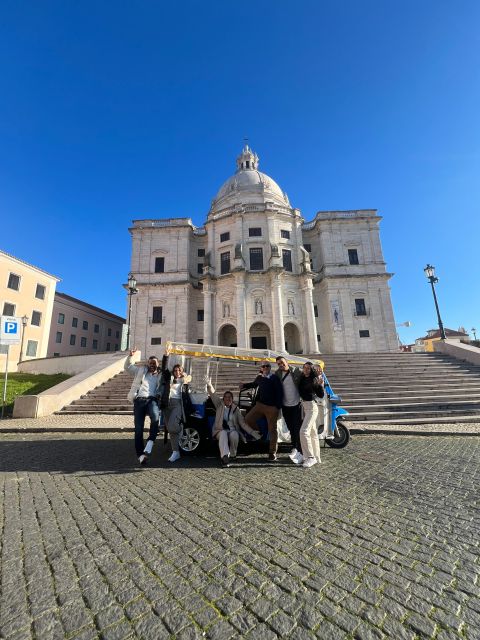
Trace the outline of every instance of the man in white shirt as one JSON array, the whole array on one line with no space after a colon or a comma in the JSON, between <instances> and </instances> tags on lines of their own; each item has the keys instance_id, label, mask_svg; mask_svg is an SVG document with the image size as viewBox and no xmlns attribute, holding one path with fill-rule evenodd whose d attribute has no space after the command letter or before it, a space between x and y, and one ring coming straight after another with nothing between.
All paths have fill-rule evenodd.
<instances>
[{"instance_id":1,"label":"man in white shirt","mask_svg":"<svg viewBox=\"0 0 480 640\"><path fill-rule=\"evenodd\" d=\"M302 422L302 417L300 397L298 390L298 385L301 374L301 369L294 367L289 367L286 359L282 356L276 357L276 363L278 367L276 374L281 379L283 390L282 414L291 437L292 449L289 455L290 459L297 465L303 460L302 451L300 440L300 429Z\"/></svg>"},{"instance_id":2,"label":"man in white shirt","mask_svg":"<svg viewBox=\"0 0 480 640\"><path fill-rule=\"evenodd\" d=\"M134 403L135 450L140 464L145 465L152 451L154 442L158 434L160 418L160 410L158 404L158 399L162 377L158 358L152 355L149 359L146 366L133 362L136 350L132 349L125 363L124 369L135 377L127 398ZM150 417L150 427L149 436L145 448L143 434L146 415Z\"/></svg>"}]
</instances>

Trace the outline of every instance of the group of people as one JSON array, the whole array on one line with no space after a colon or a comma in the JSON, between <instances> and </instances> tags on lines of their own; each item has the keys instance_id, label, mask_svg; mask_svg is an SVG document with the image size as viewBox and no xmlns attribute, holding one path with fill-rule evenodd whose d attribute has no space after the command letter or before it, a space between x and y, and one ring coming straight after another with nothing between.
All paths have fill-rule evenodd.
<instances>
[{"instance_id":1,"label":"group of people","mask_svg":"<svg viewBox=\"0 0 480 640\"><path fill-rule=\"evenodd\" d=\"M321 400L324 396L324 384L322 372L310 362L306 362L302 368L291 367L282 355L276 358L277 369L274 373L269 362L262 363L259 373L253 382L240 384L240 389L256 388L257 392L255 404L245 417L233 400L233 393L227 390L221 398L215 391L210 380L206 378L206 390L216 410L212 436L218 441L222 466L229 466L231 461L235 459L240 439L245 440L244 431L257 440L262 438L257 423L260 418L266 418L269 436L269 449L268 460L274 463L277 459L278 436L277 423L281 412L291 437L292 449L289 456L293 463L308 468L321 462L318 429L319 412L322 408ZM171 371L167 368L167 356L160 362L157 357L151 356L145 365L134 363L136 350L131 350L124 367L134 378L128 397L133 403L136 454L141 465L147 464L159 431L160 411L164 413L165 426L169 434L172 452L168 462L176 462L180 457L180 439L187 416L193 412L188 386L192 378L185 373L181 365L176 364ZM150 419L150 428L146 445L144 441L144 426L147 415Z\"/></svg>"}]
</instances>

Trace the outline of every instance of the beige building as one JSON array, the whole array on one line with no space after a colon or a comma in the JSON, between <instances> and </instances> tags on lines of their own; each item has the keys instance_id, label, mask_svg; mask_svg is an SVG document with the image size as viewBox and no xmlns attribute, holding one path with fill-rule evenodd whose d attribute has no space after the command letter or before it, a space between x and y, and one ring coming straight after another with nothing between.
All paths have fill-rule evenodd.
<instances>
[{"instance_id":1,"label":"beige building","mask_svg":"<svg viewBox=\"0 0 480 640\"><path fill-rule=\"evenodd\" d=\"M117 351L121 349L122 335L122 328L125 323L125 319L95 306L63 293L57 292L54 301L52 319L48 349L48 356L53 357L90 354L105 351Z\"/></svg>"},{"instance_id":2,"label":"beige building","mask_svg":"<svg viewBox=\"0 0 480 640\"><path fill-rule=\"evenodd\" d=\"M2 316L12 316L24 318L24 326L21 344L9 346L9 371L16 371L18 361L28 359L46 357L47 353L55 289L60 279L5 252L0 251L0 312ZM5 369L6 351L5 347L0 347L0 368L3 373Z\"/></svg>"},{"instance_id":3,"label":"beige building","mask_svg":"<svg viewBox=\"0 0 480 640\"><path fill-rule=\"evenodd\" d=\"M131 270L137 281L138 293L132 297L131 344L145 352L161 352L166 340L283 350L295 353L393 351L399 349L388 283L391 276L386 270L379 234L380 217L375 210L319 211L309 223L305 221L300 211L291 205L288 196L273 179L258 170L259 158L247 145L237 159L237 172L225 182L213 200L204 227L195 227L189 218L135 220L130 231L132 238Z\"/></svg>"}]
</instances>

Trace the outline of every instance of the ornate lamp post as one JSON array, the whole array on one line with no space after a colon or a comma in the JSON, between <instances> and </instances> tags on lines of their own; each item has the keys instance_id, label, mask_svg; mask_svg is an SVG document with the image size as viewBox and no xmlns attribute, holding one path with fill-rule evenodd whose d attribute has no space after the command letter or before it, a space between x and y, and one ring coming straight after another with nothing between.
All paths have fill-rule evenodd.
<instances>
[{"instance_id":1,"label":"ornate lamp post","mask_svg":"<svg viewBox=\"0 0 480 640\"><path fill-rule=\"evenodd\" d=\"M23 357L24 340L25 334L25 330L29 319L28 316L24 315L21 320L22 322L22 331L21 346L20 351L19 362L21 362Z\"/></svg>"},{"instance_id":2,"label":"ornate lamp post","mask_svg":"<svg viewBox=\"0 0 480 640\"><path fill-rule=\"evenodd\" d=\"M128 312L127 337L127 349L130 350L131 325L131 316L132 296L138 293L138 289L136 287L137 282L133 274L129 272L128 278L128 282L127 286L129 299Z\"/></svg>"},{"instance_id":3,"label":"ornate lamp post","mask_svg":"<svg viewBox=\"0 0 480 640\"><path fill-rule=\"evenodd\" d=\"M472 329L471 330L474 336L474 340L476 341L477 340L476 333L476 328L472 327Z\"/></svg>"},{"instance_id":4,"label":"ornate lamp post","mask_svg":"<svg viewBox=\"0 0 480 640\"><path fill-rule=\"evenodd\" d=\"M438 323L440 331L441 340L445 340L446 338L445 332L441 318L438 304L434 285L438 282L438 278L435 275L435 267L428 264L424 269L425 274L431 285L438 319Z\"/></svg>"}]
</instances>

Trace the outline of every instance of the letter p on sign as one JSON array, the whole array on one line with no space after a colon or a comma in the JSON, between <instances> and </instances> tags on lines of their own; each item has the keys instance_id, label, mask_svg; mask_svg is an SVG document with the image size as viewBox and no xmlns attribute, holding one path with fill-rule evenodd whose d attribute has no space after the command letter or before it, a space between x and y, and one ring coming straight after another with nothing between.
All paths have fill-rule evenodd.
<instances>
[{"instance_id":1,"label":"letter p on sign","mask_svg":"<svg viewBox=\"0 0 480 640\"><path fill-rule=\"evenodd\" d=\"M5 324L5 333L8 334L16 334L18 329L18 327L17 323L13 322L8 322L8 320Z\"/></svg>"}]
</instances>

